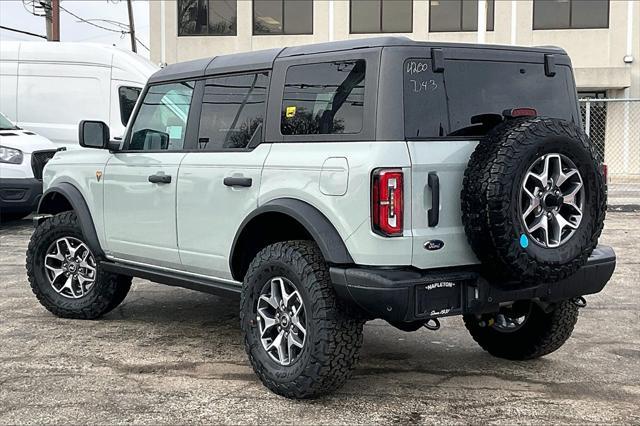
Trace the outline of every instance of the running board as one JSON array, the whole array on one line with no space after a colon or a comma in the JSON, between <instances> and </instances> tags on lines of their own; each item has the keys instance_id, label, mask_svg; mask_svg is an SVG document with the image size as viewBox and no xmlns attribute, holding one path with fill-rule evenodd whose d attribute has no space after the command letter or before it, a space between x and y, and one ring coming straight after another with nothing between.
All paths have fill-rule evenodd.
<instances>
[{"instance_id":1,"label":"running board","mask_svg":"<svg viewBox=\"0 0 640 426\"><path fill-rule=\"evenodd\" d=\"M116 262L102 261L100 264L101 269L108 272L145 279L154 282L167 285L181 287L193 290L221 296L228 296L241 293L241 286L227 282L210 279L203 277L196 277L180 273L156 270L139 266L135 266Z\"/></svg>"}]
</instances>

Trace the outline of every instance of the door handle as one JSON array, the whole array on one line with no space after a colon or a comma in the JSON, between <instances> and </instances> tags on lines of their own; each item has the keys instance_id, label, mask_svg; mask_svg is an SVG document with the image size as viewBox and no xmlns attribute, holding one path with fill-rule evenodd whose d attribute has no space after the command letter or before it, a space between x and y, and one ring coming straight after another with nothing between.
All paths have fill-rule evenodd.
<instances>
[{"instance_id":1,"label":"door handle","mask_svg":"<svg viewBox=\"0 0 640 426\"><path fill-rule=\"evenodd\" d=\"M251 187L252 185L252 178L242 177L225 177L223 181L224 185L231 187Z\"/></svg>"},{"instance_id":2,"label":"door handle","mask_svg":"<svg viewBox=\"0 0 640 426\"><path fill-rule=\"evenodd\" d=\"M439 185L439 178L436 172L428 172L428 186L431 190L431 209L428 210L428 226L433 227L437 226L439 221L440 202Z\"/></svg>"},{"instance_id":3,"label":"door handle","mask_svg":"<svg viewBox=\"0 0 640 426\"><path fill-rule=\"evenodd\" d=\"M171 175L167 175L158 173L158 174L151 175L147 178L150 183L165 184L171 183Z\"/></svg>"}]
</instances>

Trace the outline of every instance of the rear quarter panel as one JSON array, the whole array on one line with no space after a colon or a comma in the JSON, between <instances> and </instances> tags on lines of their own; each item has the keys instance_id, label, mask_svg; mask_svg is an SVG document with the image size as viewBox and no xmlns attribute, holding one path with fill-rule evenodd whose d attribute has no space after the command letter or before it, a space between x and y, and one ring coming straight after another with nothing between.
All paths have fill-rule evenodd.
<instances>
[{"instance_id":1,"label":"rear quarter panel","mask_svg":"<svg viewBox=\"0 0 640 426\"><path fill-rule=\"evenodd\" d=\"M371 231L370 212L370 186L371 172L377 167L389 167L402 168L405 172L405 178L410 178L410 161L406 144L402 141L381 142L374 142L274 143L264 165L259 201L259 205L278 198L295 198L306 202L315 207L328 218L344 241L354 261L361 265L411 265L412 239L408 228L402 237L384 238ZM410 208L405 208L405 227L410 225ZM342 178L346 180L346 192L341 182ZM404 184L406 188L410 187L410 180ZM346 163L347 171L340 170ZM410 202L410 198L405 198L405 202Z\"/></svg>"}]
</instances>

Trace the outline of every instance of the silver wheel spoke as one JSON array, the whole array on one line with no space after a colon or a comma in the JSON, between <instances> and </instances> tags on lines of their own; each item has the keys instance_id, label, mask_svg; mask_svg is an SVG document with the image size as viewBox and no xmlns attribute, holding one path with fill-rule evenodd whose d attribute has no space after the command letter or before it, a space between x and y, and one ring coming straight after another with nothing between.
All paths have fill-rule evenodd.
<instances>
[{"instance_id":1,"label":"silver wheel spoke","mask_svg":"<svg viewBox=\"0 0 640 426\"><path fill-rule=\"evenodd\" d=\"M66 290L70 292L72 298L77 298L77 297L74 290L73 289L73 278L74 277L70 276L65 280L65 283L58 289L58 293L61 293Z\"/></svg>"},{"instance_id":2,"label":"silver wheel spoke","mask_svg":"<svg viewBox=\"0 0 640 426\"><path fill-rule=\"evenodd\" d=\"M303 348L303 344L301 340L299 340L297 336L296 337L293 333L289 333L287 337L287 350L288 354L294 353L293 352L293 347L302 348Z\"/></svg>"},{"instance_id":3,"label":"silver wheel spoke","mask_svg":"<svg viewBox=\"0 0 640 426\"><path fill-rule=\"evenodd\" d=\"M577 183L572 189L563 195L563 200L564 204L570 205L572 207L581 214L581 210L576 204L576 197L580 192L582 190L583 186L582 182Z\"/></svg>"},{"instance_id":4,"label":"silver wheel spoke","mask_svg":"<svg viewBox=\"0 0 640 426\"><path fill-rule=\"evenodd\" d=\"M572 177L578 175L578 171L574 169L572 169L565 173L562 170L557 178L556 185L560 187L561 186Z\"/></svg>"},{"instance_id":5,"label":"silver wheel spoke","mask_svg":"<svg viewBox=\"0 0 640 426\"><path fill-rule=\"evenodd\" d=\"M547 216L543 214L536 221L528 230L531 234L539 230L543 231L544 232L545 238L545 242L548 246L549 241L548 238L548 220Z\"/></svg>"},{"instance_id":6,"label":"silver wheel spoke","mask_svg":"<svg viewBox=\"0 0 640 426\"><path fill-rule=\"evenodd\" d=\"M283 346L285 342L283 340L284 334L285 333L281 331L271 343L266 348L267 352L271 352L274 348L277 353L277 360L283 364L287 364L287 360L285 355Z\"/></svg>"},{"instance_id":7,"label":"silver wheel spoke","mask_svg":"<svg viewBox=\"0 0 640 426\"><path fill-rule=\"evenodd\" d=\"M53 273L53 276L50 278L52 282L55 282L63 273L64 275L64 270L61 268L56 268L49 265L45 263L45 267Z\"/></svg>"},{"instance_id":8,"label":"silver wheel spoke","mask_svg":"<svg viewBox=\"0 0 640 426\"><path fill-rule=\"evenodd\" d=\"M292 324L304 335L306 335L306 330L302 324L301 323L298 315L300 311L299 308L294 308L294 314L292 318Z\"/></svg>"},{"instance_id":9,"label":"silver wheel spoke","mask_svg":"<svg viewBox=\"0 0 640 426\"><path fill-rule=\"evenodd\" d=\"M276 309L279 308L282 297L281 296L280 283L278 279L272 279L270 284L271 290L271 294L272 304Z\"/></svg>"},{"instance_id":10,"label":"silver wheel spoke","mask_svg":"<svg viewBox=\"0 0 640 426\"><path fill-rule=\"evenodd\" d=\"M288 306L289 301L292 296L293 296L293 291L290 295L286 290L284 281L280 278L281 279L278 279L280 287L282 302L284 306Z\"/></svg>"},{"instance_id":11,"label":"silver wheel spoke","mask_svg":"<svg viewBox=\"0 0 640 426\"><path fill-rule=\"evenodd\" d=\"M527 188L523 188L523 191L525 194L529 199L529 204L526 210L523 214L523 217L526 218L539 207L540 203L540 202L539 198L533 195Z\"/></svg>"},{"instance_id":12,"label":"silver wheel spoke","mask_svg":"<svg viewBox=\"0 0 640 426\"><path fill-rule=\"evenodd\" d=\"M265 309L260 309L259 308L258 313L264 325L262 330L261 331L261 337L264 338L265 333L271 329L276 323L276 322L275 318L270 317L265 311Z\"/></svg>"},{"instance_id":13,"label":"silver wheel spoke","mask_svg":"<svg viewBox=\"0 0 640 426\"><path fill-rule=\"evenodd\" d=\"M80 285L80 289L83 294L84 292L84 288L85 288L87 283L92 283L93 281L92 279L84 277L83 275L79 274L77 277L78 282Z\"/></svg>"}]
</instances>

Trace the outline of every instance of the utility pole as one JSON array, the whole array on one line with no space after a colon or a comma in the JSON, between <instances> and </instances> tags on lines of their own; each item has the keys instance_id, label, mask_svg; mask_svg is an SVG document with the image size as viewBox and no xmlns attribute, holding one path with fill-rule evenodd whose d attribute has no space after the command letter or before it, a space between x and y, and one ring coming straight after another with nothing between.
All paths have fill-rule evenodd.
<instances>
[{"instance_id":1,"label":"utility pole","mask_svg":"<svg viewBox=\"0 0 640 426\"><path fill-rule=\"evenodd\" d=\"M40 0L40 3L43 7L45 11L46 27L47 41L60 41L60 17L59 0Z\"/></svg>"},{"instance_id":2,"label":"utility pole","mask_svg":"<svg viewBox=\"0 0 640 426\"><path fill-rule=\"evenodd\" d=\"M52 36L51 41L60 42L60 0L51 0L52 18Z\"/></svg>"},{"instance_id":3,"label":"utility pole","mask_svg":"<svg viewBox=\"0 0 640 426\"><path fill-rule=\"evenodd\" d=\"M132 7L132 0L127 0L128 11L129 23L129 29L131 40L131 48L134 53L137 53L137 49L135 32L135 28L133 12ZM56 1L60 1L58 0L53 0Z\"/></svg>"}]
</instances>

